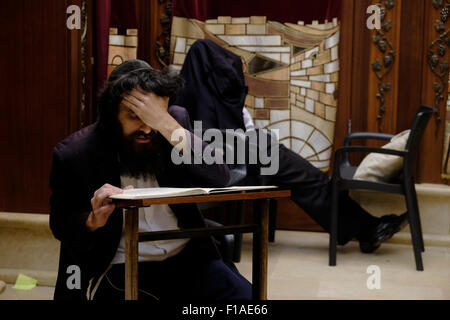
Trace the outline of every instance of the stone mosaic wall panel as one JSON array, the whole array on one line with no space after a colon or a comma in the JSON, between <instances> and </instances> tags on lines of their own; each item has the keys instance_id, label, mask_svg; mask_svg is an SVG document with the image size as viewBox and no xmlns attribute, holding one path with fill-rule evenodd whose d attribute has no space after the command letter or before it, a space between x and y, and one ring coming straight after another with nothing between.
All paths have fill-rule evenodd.
<instances>
[{"instance_id":1,"label":"stone mosaic wall panel","mask_svg":"<svg viewBox=\"0 0 450 320\"><path fill-rule=\"evenodd\" d=\"M127 29L126 35L119 35L117 28L110 28L109 42L108 53L108 65L107 74L108 78L112 70L118 65L125 61L131 60L137 58L137 42L138 36L137 29Z\"/></svg>"},{"instance_id":2,"label":"stone mosaic wall panel","mask_svg":"<svg viewBox=\"0 0 450 320\"><path fill-rule=\"evenodd\" d=\"M245 76L249 91L245 104L258 128L278 129L280 142L310 161L315 166L325 171L329 169L336 117L339 62L338 50L339 40L339 27L337 19L320 24L316 21L309 25L300 22L296 24L268 21L263 16L242 17L237 18L224 16L203 22L174 16L171 37L171 67L176 70L180 70L191 45L198 39L210 39L241 57L245 63Z\"/></svg>"}]
</instances>

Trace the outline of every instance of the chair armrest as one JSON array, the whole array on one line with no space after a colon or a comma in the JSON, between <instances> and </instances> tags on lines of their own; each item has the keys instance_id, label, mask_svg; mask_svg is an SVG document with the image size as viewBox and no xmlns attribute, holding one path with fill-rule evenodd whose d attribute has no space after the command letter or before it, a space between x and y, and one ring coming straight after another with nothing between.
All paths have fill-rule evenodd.
<instances>
[{"instance_id":1,"label":"chair armrest","mask_svg":"<svg viewBox=\"0 0 450 320\"><path fill-rule=\"evenodd\" d=\"M352 140L355 139L368 139L381 140L390 141L394 136L395 135L373 132L354 132L346 136L344 142L344 146L350 146ZM344 155L344 157L343 161L346 165L350 165L349 162L348 155Z\"/></svg>"},{"instance_id":2,"label":"chair armrest","mask_svg":"<svg viewBox=\"0 0 450 320\"><path fill-rule=\"evenodd\" d=\"M335 153L334 162L333 175L338 178L341 178L340 170L341 164L341 157L351 152L356 152L375 153L392 155L399 156L404 158L409 152L390 149L362 146L346 146L338 149Z\"/></svg>"},{"instance_id":3,"label":"chair armrest","mask_svg":"<svg viewBox=\"0 0 450 320\"><path fill-rule=\"evenodd\" d=\"M355 132L346 136L345 140L344 141L344 146L349 146L352 139L369 139L384 140L389 141L395 136L391 134L378 133L374 132Z\"/></svg>"}]
</instances>

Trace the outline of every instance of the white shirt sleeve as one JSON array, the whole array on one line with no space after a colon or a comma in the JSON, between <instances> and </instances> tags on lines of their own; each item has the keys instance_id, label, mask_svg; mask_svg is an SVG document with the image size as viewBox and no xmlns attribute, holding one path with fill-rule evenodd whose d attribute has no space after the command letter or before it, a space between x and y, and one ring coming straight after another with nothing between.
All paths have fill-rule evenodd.
<instances>
[{"instance_id":1,"label":"white shirt sleeve","mask_svg":"<svg viewBox=\"0 0 450 320\"><path fill-rule=\"evenodd\" d=\"M244 105L243 110L243 114L244 124L247 132L249 130L254 130L255 128L254 123L250 114L246 107Z\"/></svg>"}]
</instances>

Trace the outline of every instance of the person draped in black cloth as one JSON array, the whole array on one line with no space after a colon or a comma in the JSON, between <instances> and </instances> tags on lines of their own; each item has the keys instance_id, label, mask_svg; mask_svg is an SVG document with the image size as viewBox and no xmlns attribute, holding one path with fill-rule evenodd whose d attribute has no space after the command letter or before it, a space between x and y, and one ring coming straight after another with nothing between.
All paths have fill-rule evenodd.
<instances>
[{"instance_id":1,"label":"person draped in black cloth","mask_svg":"<svg viewBox=\"0 0 450 320\"><path fill-rule=\"evenodd\" d=\"M248 89L245 83L242 61L240 57L222 47L211 40L197 40L190 48L180 73L185 81L185 86L173 99L173 103L186 108L192 121L201 121L203 130L214 129L224 130L231 129L255 130L249 114L244 105ZM291 199L325 230L329 233L330 227L331 199L331 181L327 174L318 169L306 160L281 144L271 145L278 148L279 158L279 168L276 174L265 176L259 176L259 170L248 170L246 179L239 183L252 185L256 182L265 185L274 185L291 189ZM338 230L338 245L344 245L355 237L359 242L361 251L365 253L371 253L380 247L381 243L389 239L407 224L407 213L398 216L394 214L386 215L380 218L373 216L367 212L357 203L349 197L347 192L342 192L340 196L340 211ZM255 167L248 162L248 167Z\"/></svg>"}]
</instances>

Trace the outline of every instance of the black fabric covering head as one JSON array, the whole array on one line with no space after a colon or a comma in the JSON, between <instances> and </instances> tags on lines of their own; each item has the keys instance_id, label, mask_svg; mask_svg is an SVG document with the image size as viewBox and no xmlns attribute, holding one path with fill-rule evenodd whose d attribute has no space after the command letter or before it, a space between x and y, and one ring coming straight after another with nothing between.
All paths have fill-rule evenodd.
<instances>
[{"instance_id":1,"label":"black fabric covering head","mask_svg":"<svg viewBox=\"0 0 450 320\"><path fill-rule=\"evenodd\" d=\"M240 128L245 130L244 122L242 114L246 96L248 92L248 88L245 84L241 58L210 40L197 40L191 47L187 55L180 74L185 79L185 86L179 93L176 98L172 103L186 108L190 114L191 121L202 121L202 125L203 131L210 128L225 129L235 129Z\"/></svg>"}]
</instances>

